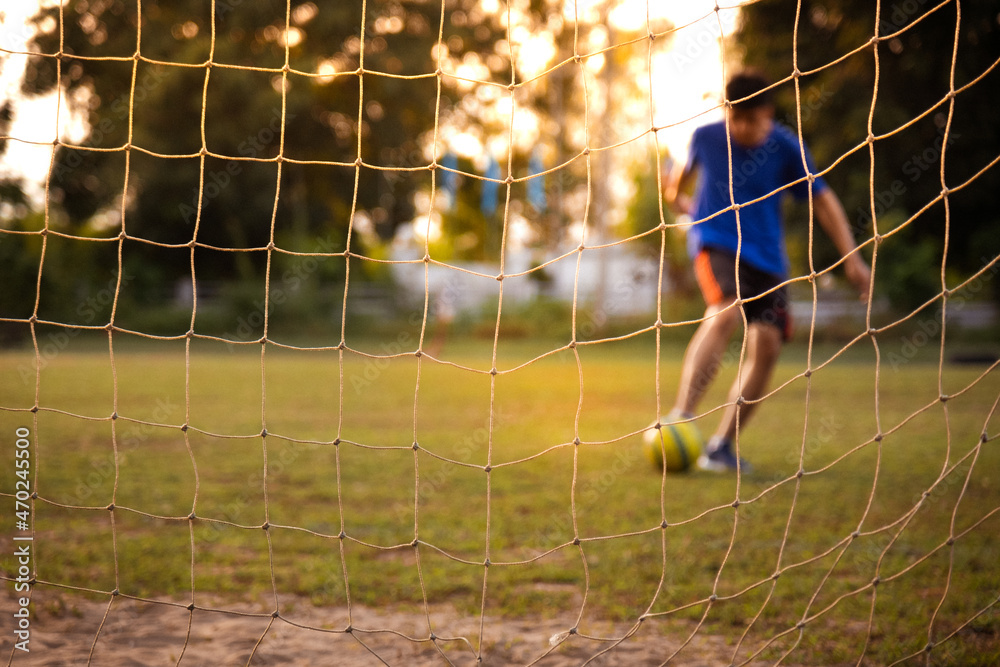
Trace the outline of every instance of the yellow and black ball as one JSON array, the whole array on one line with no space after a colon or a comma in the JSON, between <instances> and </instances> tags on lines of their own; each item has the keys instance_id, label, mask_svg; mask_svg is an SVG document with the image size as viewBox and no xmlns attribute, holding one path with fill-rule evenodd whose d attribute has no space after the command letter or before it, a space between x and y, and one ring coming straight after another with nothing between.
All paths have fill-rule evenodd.
<instances>
[{"instance_id":1,"label":"yellow and black ball","mask_svg":"<svg viewBox=\"0 0 1000 667\"><path fill-rule=\"evenodd\" d=\"M703 439L697 427L690 421L677 422L664 417L659 428L652 427L643 432L643 448L652 465L658 470L662 470L665 464L667 472L684 472L694 466L702 451Z\"/></svg>"}]
</instances>

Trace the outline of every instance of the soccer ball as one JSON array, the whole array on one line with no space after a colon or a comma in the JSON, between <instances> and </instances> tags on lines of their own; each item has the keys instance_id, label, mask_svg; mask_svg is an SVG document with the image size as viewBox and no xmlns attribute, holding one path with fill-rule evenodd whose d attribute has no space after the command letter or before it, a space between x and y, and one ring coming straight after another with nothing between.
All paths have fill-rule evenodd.
<instances>
[{"instance_id":1,"label":"soccer ball","mask_svg":"<svg viewBox=\"0 0 1000 667\"><path fill-rule=\"evenodd\" d=\"M672 418L663 418L660 430L652 426L643 433L643 448L649 460L656 469L662 471L664 464L668 472L684 472L695 464L702 450L703 439L697 427L691 422L670 423Z\"/></svg>"}]
</instances>

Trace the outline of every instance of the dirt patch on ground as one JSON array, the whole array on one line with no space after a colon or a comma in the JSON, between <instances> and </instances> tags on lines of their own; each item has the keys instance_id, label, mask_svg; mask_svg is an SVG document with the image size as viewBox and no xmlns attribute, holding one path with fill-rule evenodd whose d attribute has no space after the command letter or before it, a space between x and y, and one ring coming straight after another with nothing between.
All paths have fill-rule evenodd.
<instances>
[{"instance_id":1,"label":"dirt patch on ground","mask_svg":"<svg viewBox=\"0 0 1000 667\"><path fill-rule=\"evenodd\" d=\"M12 632L4 632L0 645L13 666L67 667L77 665L137 667L180 665L223 667L233 665L358 666L379 665L536 665L547 667L631 665L660 665L681 648L671 663L688 666L730 665L734 648L723 639L698 633L684 646L695 627L689 620L649 620L636 627L628 623L584 622L577 633L569 633L577 618L566 613L549 618L506 619L463 615L443 604L426 609L374 609L363 607L316 607L303 598L281 598L279 617L272 617L270 609L199 596L197 608L189 610L184 602L160 603L138 601L119 596L112 600L90 599L37 588L32 598L30 653L14 650ZM13 609L15 601L5 598L4 608Z\"/></svg>"}]
</instances>

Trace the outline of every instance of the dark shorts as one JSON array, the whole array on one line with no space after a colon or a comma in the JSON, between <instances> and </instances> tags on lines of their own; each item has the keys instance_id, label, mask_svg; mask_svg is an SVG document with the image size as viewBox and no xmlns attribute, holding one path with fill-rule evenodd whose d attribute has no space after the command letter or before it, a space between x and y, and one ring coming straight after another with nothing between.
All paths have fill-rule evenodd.
<instances>
[{"instance_id":1,"label":"dark shorts","mask_svg":"<svg viewBox=\"0 0 1000 667\"><path fill-rule=\"evenodd\" d=\"M785 341L790 339L792 327L787 290L785 286L767 292L784 281L779 277L757 269L741 261L739 266L740 282L740 294L748 323L759 322L777 327L781 331ZM734 253L716 248L704 248L697 255L694 262L696 278L707 305L719 305L732 300L737 296L736 281L736 258ZM766 292L765 296L754 298Z\"/></svg>"}]
</instances>

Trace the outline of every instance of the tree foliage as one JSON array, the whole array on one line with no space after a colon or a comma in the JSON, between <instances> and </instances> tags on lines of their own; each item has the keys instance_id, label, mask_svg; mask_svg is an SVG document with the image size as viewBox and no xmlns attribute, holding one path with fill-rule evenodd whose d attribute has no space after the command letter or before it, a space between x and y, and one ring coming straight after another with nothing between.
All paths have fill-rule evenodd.
<instances>
[{"instance_id":1,"label":"tree foliage","mask_svg":"<svg viewBox=\"0 0 1000 667\"><path fill-rule=\"evenodd\" d=\"M128 234L124 263L160 267L156 282L190 274L190 257L184 245L196 240L198 275L206 279L261 275L273 229L275 245L293 251L345 251L352 210L384 237L413 216L412 193L431 184L429 142L436 124L439 59L493 55L500 28L495 16L483 14L472 0L449 1L443 20L445 54L437 49L442 23L441 4L404 0L369 1L364 17L361 2L330 3L226 0L140 4L121 0L73 0L36 16L38 55L29 60L23 91L36 96L60 85L86 122L88 133L81 145L58 148L49 195L65 209L72 233L116 236L121 228ZM451 86L441 86L441 114L449 114L461 97ZM351 251L364 252L364 234L350 239ZM176 246L173 253L143 241ZM261 250L257 252L229 252L233 248Z\"/></svg>"}]
</instances>

